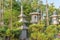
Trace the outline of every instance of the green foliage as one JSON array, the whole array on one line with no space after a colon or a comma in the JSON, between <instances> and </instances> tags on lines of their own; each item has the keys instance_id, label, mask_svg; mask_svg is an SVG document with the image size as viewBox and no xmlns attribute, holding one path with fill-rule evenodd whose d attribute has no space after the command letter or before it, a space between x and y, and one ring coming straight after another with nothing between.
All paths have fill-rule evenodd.
<instances>
[{"instance_id":1,"label":"green foliage","mask_svg":"<svg viewBox=\"0 0 60 40\"><path fill-rule=\"evenodd\" d=\"M56 38L53 40L60 40L60 38Z\"/></svg>"},{"instance_id":2,"label":"green foliage","mask_svg":"<svg viewBox=\"0 0 60 40\"><path fill-rule=\"evenodd\" d=\"M55 8L53 3L51 3L51 5L49 7L49 15L50 15L54 14L52 13L57 9Z\"/></svg>"},{"instance_id":3,"label":"green foliage","mask_svg":"<svg viewBox=\"0 0 60 40\"><path fill-rule=\"evenodd\" d=\"M57 33L57 29L55 25L51 25L46 28L46 33L49 34L49 33L52 34L50 33L55 34Z\"/></svg>"},{"instance_id":4,"label":"green foliage","mask_svg":"<svg viewBox=\"0 0 60 40\"><path fill-rule=\"evenodd\" d=\"M60 25L59 24L57 28L58 28L59 31L60 29Z\"/></svg>"},{"instance_id":5,"label":"green foliage","mask_svg":"<svg viewBox=\"0 0 60 40\"><path fill-rule=\"evenodd\" d=\"M31 34L30 40L47 40L46 35L43 33L37 32L35 32Z\"/></svg>"},{"instance_id":6,"label":"green foliage","mask_svg":"<svg viewBox=\"0 0 60 40\"><path fill-rule=\"evenodd\" d=\"M4 0L4 5L3 3L4 7L4 24L7 26L0 27L0 36L5 37L6 36L10 37L10 35L12 39L10 40L15 39L13 40L18 40L18 39L20 35L21 31L20 26L24 23L20 23L18 22L19 18L18 17L21 11L20 9L22 8L20 8L22 4L23 6L23 13L27 16L26 20L29 21L30 21L30 17L31 17L29 13L37 10L38 8L41 12L42 9L42 13L43 12L46 10L46 4L45 6L41 0L40 1L38 6L38 0L22 0L22 2L17 1L19 0L15 1L17 0L12 0L12 10L12 12L10 8L11 6L10 4L11 0ZM55 36L60 30L60 25L56 26L57 25L50 25L47 27L45 27L45 23L46 24L43 20L43 23L41 20L38 24L34 24L28 25L31 23L27 23L28 27L29 25L28 30L29 35L28 33L29 36L29 39L32 40L60 40L59 38L55 38ZM60 9L56 9L52 3L48 8L49 8L49 16L54 12L52 11L57 10L58 14L60 14ZM9 24L11 19L10 19L12 16L12 30L9 26ZM43 15L45 13L41 14Z\"/></svg>"},{"instance_id":7,"label":"green foliage","mask_svg":"<svg viewBox=\"0 0 60 40\"><path fill-rule=\"evenodd\" d=\"M58 26L56 25L49 25L47 28L43 26L45 24L32 24L34 25L30 25L29 30L30 35L29 33L30 37L29 35L30 39L31 40L54 40L57 33L58 33L58 28L57 30ZM39 25L40 25L40 26L39 27Z\"/></svg>"},{"instance_id":8,"label":"green foliage","mask_svg":"<svg viewBox=\"0 0 60 40\"><path fill-rule=\"evenodd\" d=\"M5 37L6 36L10 37L11 36L13 38L19 38L21 31L21 29L19 28L14 27L11 29L7 27L0 27L1 28L0 31L0 36Z\"/></svg>"},{"instance_id":9,"label":"green foliage","mask_svg":"<svg viewBox=\"0 0 60 40\"><path fill-rule=\"evenodd\" d=\"M37 23L39 24L34 24L30 25L28 31L29 29L29 33L30 37L29 36L30 40L45 40L43 39L47 40L46 36L44 32L44 25L41 21L41 24Z\"/></svg>"}]
</instances>

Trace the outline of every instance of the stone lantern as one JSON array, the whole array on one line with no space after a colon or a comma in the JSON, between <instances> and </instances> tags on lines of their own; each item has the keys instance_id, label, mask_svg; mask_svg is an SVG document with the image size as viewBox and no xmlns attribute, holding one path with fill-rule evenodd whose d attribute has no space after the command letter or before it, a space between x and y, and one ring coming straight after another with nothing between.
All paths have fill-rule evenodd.
<instances>
[{"instance_id":1,"label":"stone lantern","mask_svg":"<svg viewBox=\"0 0 60 40\"><path fill-rule=\"evenodd\" d=\"M23 23L23 25L21 25L22 33L21 31L20 39L23 40L27 40L27 30L28 28L25 23L26 23L28 22L24 19L27 17L23 14L23 6L21 6L21 14L19 16L20 20L18 21Z\"/></svg>"},{"instance_id":2,"label":"stone lantern","mask_svg":"<svg viewBox=\"0 0 60 40\"><path fill-rule=\"evenodd\" d=\"M34 23L38 23L38 22L40 19L40 13L38 12L33 12L29 14L31 15L31 21L29 22Z\"/></svg>"},{"instance_id":3,"label":"stone lantern","mask_svg":"<svg viewBox=\"0 0 60 40\"><path fill-rule=\"evenodd\" d=\"M59 24L58 20L58 16L56 12L57 11L54 11L52 17L51 15L52 20L52 24Z\"/></svg>"}]
</instances>

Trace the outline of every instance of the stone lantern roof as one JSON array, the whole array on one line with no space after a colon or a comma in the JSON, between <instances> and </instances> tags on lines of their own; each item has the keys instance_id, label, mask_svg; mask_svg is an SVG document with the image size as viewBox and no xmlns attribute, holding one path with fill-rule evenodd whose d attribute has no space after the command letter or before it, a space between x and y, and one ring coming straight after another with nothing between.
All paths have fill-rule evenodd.
<instances>
[{"instance_id":1,"label":"stone lantern roof","mask_svg":"<svg viewBox=\"0 0 60 40\"><path fill-rule=\"evenodd\" d=\"M23 17L27 17L22 13L17 17L21 17L19 18Z\"/></svg>"},{"instance_id":2,"label":"stone lantern roof","mask_svg":"<svg viewBox=\"0 0 60 40\"><path fill-rule=\"evenodd\" d=\"M40 13L38 12L34 12L30 13L30 15L40 15Z\"/></svg>"},{"instance_id":3,"label":"stone lantern roof","mask_svg":"<svg viewBox=\"0 0 60 40\"><path fill-rule=\"evenodd\" d=\"M50 17L57 17L58 16L56 12L57 11L54 11L52 16Z\"/></svg>"},{"instance_id":4,"label":"stone lantern roof","mask_svg":"<svg viewBox=\"0 0 60 40\"><path fill-rule=\"evenodd\" d=\"M22 17L19 21L19 22L26 23L28 22L23 18Z\"/></svg>"}]
</instances>

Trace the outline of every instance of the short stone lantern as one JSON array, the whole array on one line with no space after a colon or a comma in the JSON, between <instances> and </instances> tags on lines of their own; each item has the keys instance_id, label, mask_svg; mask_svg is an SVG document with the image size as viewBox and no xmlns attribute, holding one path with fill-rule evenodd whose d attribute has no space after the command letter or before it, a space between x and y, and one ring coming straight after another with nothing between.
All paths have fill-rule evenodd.
<instances>
[{"instance_id":1,"label":"short stone lantern","mask_svg":"<svg viewBox=\"0 0 60 40\"><path fill-rule=\"evenodd\" d=\"M30 22L34 24L35 24L36 22L37 24L40 19L40 13L38 12L34 12L30 13L31 17L31 21Z\"/></svg>"},{"instance_id":2,"label":"short stone lantern","mask_svg":"<svg viewBox=\"0 0 60 40\"><path fill-rule=\"evenodd\" d=\"M58 20L58 16L56 12L57 11L54 11L52 17L51 15L52 20L52 24L56 24L54 25L59 24Z\"/></svg>"}]
</instances>

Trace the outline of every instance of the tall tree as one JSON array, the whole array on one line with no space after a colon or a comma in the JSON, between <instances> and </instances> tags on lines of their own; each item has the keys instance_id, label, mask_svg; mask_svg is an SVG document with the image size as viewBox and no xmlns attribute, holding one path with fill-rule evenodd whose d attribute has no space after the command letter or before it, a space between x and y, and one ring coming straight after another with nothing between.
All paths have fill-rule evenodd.
<instances>
[{"instance_id":1,"label":"tall tree","mask_svg":"<svg viewBox=\"0 0 60 40\"><path fill-rule=\"evenodd\" d=\"M37 11L38 5L38 0L34 0L31 2L31 6L33 11Z\"/></svg>"},{"instance_id":2,"label":"tall tree","mask_svg":"<svg viewBox=\"0 0 60 40\"><path fill-rule=\"evenodd\" d=\"M51 16L55 10L55 8L54 3L51 3L49 7L49 15Z\"/></svg>"},{"instance_id":3,"label":"tall tree","mask_svg":"<svg viewBox=\"0 0 60 40\"><path fill-rule=\"evenodd\" d=\"M48 0L46 0L46 21L47 27L49 25L49 21L48 10Z\"/></svg>"}]
</instances>

